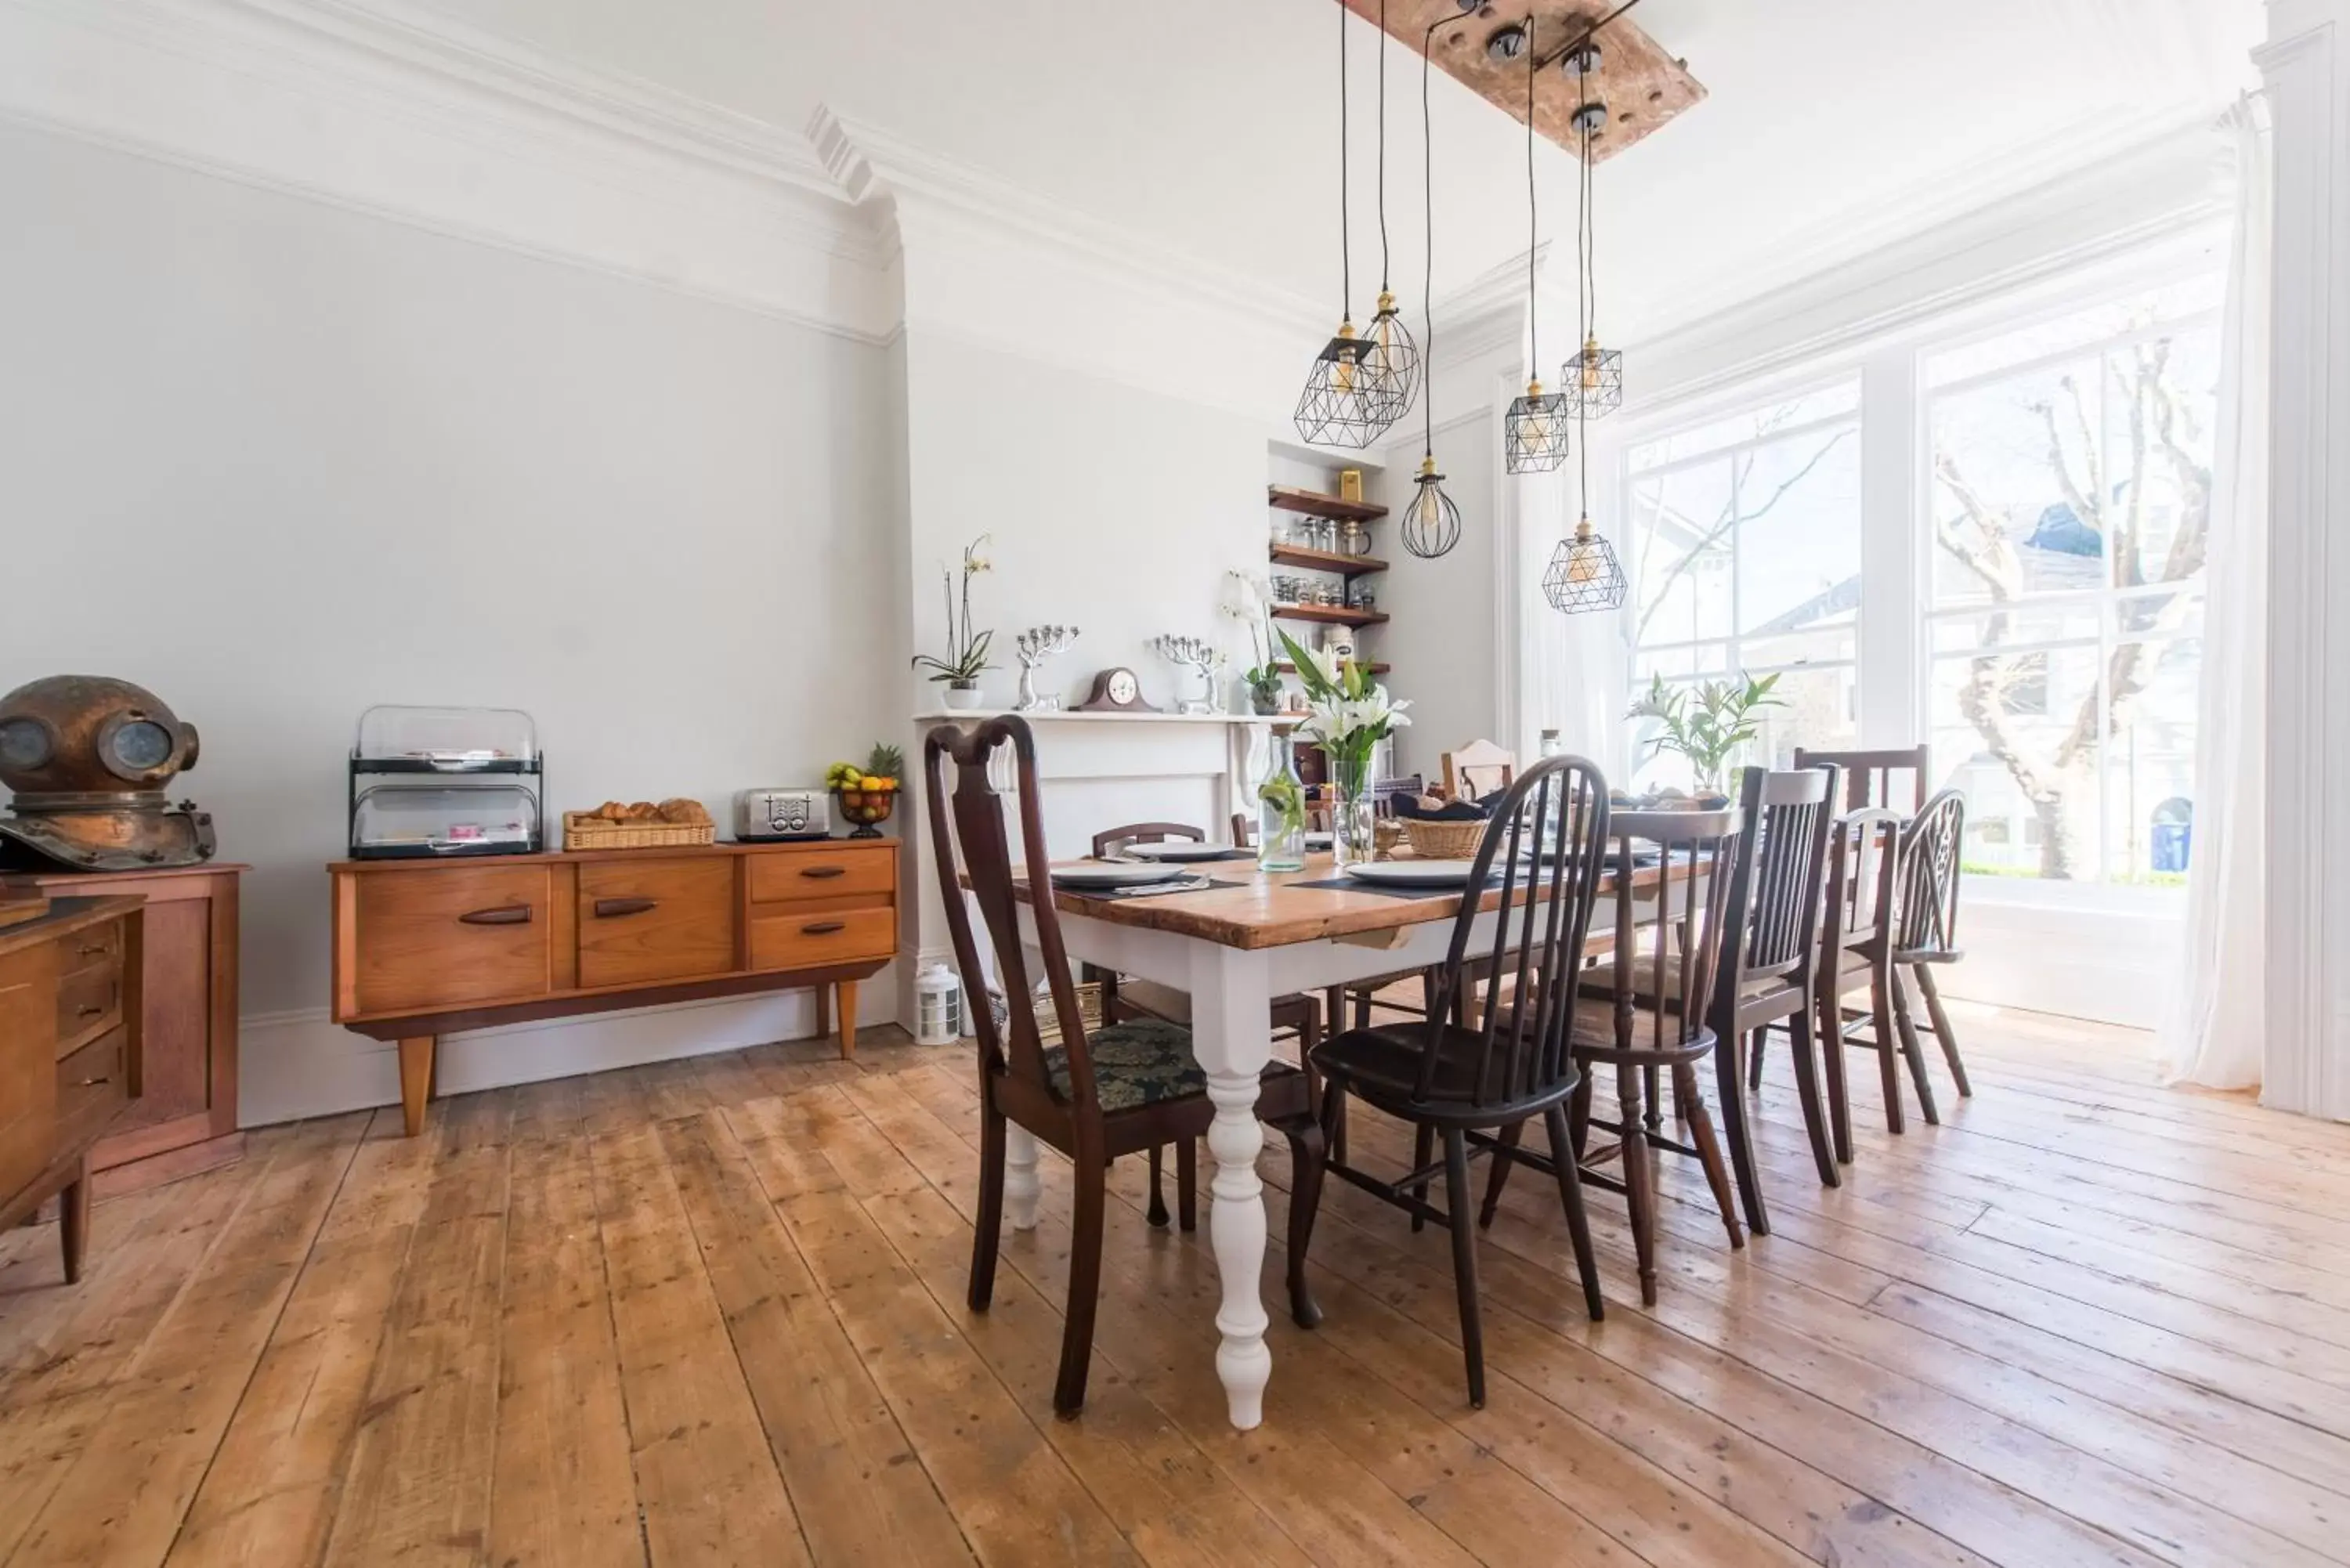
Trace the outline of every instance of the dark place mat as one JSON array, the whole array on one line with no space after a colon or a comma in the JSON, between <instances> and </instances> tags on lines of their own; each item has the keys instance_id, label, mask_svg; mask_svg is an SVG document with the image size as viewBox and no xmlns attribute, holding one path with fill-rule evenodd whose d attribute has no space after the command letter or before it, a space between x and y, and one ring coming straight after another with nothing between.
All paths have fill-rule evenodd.
<instances>
[{"instance_id":1,"label":"dark place mat","mask_svg":"<svg viewBox=\"0 0 2350 1568\"><path fill-rule=\"evenodd\" d=\"M1139 897L1161 897L1221 888L1246 887L1247 883L1221 880L1201 875L1191 875L1159 882L1121 888L1087 888L1054 885L1055 891L1066 891L1080 897L1105 899L1123 899Z\"/></svg>"},{"instance_id":2,"label":"dark place mat","mask_svg":"<svg viewBox=\"0 0 2350 1568\"><path fill-rule=\"evenodd\" d=\"M1258 852L1252 848L1232 846L1212 856L1192 855L1180 860L1137 854L1128 857L1135 859L1151 861L1160 864L1203 864L1238 860L1254 860Z\"/></svg>"}]
</instances>

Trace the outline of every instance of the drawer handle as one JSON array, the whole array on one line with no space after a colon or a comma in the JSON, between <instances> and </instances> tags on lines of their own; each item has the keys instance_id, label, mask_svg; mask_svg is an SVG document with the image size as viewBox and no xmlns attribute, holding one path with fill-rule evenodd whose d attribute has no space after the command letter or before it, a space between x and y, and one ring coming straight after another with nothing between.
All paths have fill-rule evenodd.
<instances>
[{"instance_id":1,"label":"drawer handle","mask_svg":"<svg viewBox=\"0 0 2350 1568\"><path fill-rule=\"evenodd\" d=\"M804 877L813 879L828 879L845 875L847 867L837 865L827 865L801 868L799 875Z\"/></svg>"},{"instance_id":2,"label":"drawer handle","mask_svg":"<svg viewBox=\"0 0 2350 1568\"><path fill-rule=\"evenodd\" d=\"M107 1011L102 1004L85 1004L78 1009L78 1016L85 1018L98 1016Z\"/></svg>"},{"instance_id":3,"label":"drawer handle","mask_svg":"<svg viewBox=\"0 0 2350 1568\"><path fill-rule=\"evenodd\" d=\"M801 934L812 935L833 934L847 929L846 922L837 920L812 922L805 925L801 928Z\"/></svg>"},{"instance_id":4,"label":"drawer handle","mask_svg":"<svg viewBox=\"0 0 2350 1568\"><path fill-rule=\"evenodd\" d=\"M528 904L500 907L472 911L458 916L460 923L488 926L528 924L532 918L532 909Z\"/></svg>"},{"instance_id":5,"label":"drawer handle","mask_svg":"<svg viewBox=\"0 0 2350 1568\"><path fill-rule=\"evenodd\" d=\"M79 945L78 949L78 957L92 957L104 956L112 950L105 943Z\"/></svg>"},{"instance_id":6,"label":"drawer handle","mask_svg":"<svg viewBox=\"0 0 2350 1568\"><path fill-rule=\"evenodd\" d=\"M111 1082L110 1075L78 1080L73 1086L78 1087L83 1087L102 1086Z\"/></svg>"},{"instance_id":7,"label":"drawer handle","mask_svg":"<svg viewBox=\"0 0 2350 1568\"><path fill-rule=\"evenodd\" d=\"M657 899L639 897L598 898L593 906L593 915L598 919L615 918L647 912L657 908Z\"/></svg>"}]
</instances>

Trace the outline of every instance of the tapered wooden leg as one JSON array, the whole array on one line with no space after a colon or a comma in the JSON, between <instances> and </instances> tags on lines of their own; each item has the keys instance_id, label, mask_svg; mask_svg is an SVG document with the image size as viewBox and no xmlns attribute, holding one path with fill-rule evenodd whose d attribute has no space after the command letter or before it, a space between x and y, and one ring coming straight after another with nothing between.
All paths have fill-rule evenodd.
<instances>
[{"instance_id":1,"label":"tapered wooden leg","mask_svg":"<svg viewBox=\"0 0 2350 1568\"><path fill-rule=\"evenodd\" d=\"M842 1060L853 1060L855 1056L858 1012L858 982L854 981L837 981L839 1054Z\"/></svg>"},{"instance_id":2,"label":"tapered wooden leg","mask_svg":"<svg viewBox=\"0 0 2350 1568\"><path fill-rule=\"evenodd\" d=\"M1462 1132L1453 1128L1443 1135L1446 1172L1447 1211L1450 1220L1461 1334L1471 1406L1482 1408L1485 1399L1478 1280L1465 1137Z\"/></svg>"},{"instance_id":3,"label":"tapered wooden leg","mask_svg":"<svg viewBox=\"0 0 2350 1568\"><path fill-rule=\"evenodd\" d=\"M1524 1124L1517 1121L1498 1129L1497 1140L1500 1146L1490 1153L1492 1165L1479 1217L1480 1228L1490 1228L1496 1212L1510 1170L1515 1162L1513 1155L1523 1138Z\"/></svg>"},{"instance_id":4,"label":"tapered wooden leg","mask_svg":"<svg viewBox=\"0 0 2350 1568\"><path fill-rule=\"evenodd\" d=\"M1825 1050L1825 1073L1833 1147L1839 1163L1851 1163L1854 1158L1846 1068L1846 1054L1841 999L1832 989L1823 997L1819 1009L1818 1027Z\"/></svg>"},{"instance_id":5,"label":"tapered wooden leg","mask_svg":"<svg viewBox=\"0 0 2350 1568\"><path fill-rule=\"evenodd\" d=\"M1147 1223L1152 1227L1164 1229L1169 1223L1170 1216L1164 1199L1162 1187L1162 1166L1163 1146L1152 1145L1148 1151L1148 1164L1149 1182L1149 1199L1146 1215Z\"/></svg>"},{"instance_id":6,"label":"tapered wooden leg","mask_svg":"<svg viewBox=\"0 0 2350 1568\"><path fill-rule=\"evenodd\" d=\"M1195 1232L1197 1226L1198 1147L1196 1139L1186 1137L1176 1144L1178 1179L1177 1221L1180 1231L1186 1233Z\"/></svg>"},{"instance_id":7,"label":"tapered wooden leg","mask_svg":"<svg viewBox=\"0 0 2350 1568\"><path fill-rule=\"evenodd\" d=\"M437 1037L426 1035L400 1039L397 1044L405 1136L414 1137L422 1132L433 1080Z\"/></svg>"},{"instance_id":8,"label":"tapered wooden leg","mask_svg":"<svg viewBox=\"0 0 2350 1568\"><path fill-rule=\"evenodd\" d=\"M1432 1127L1423 1124L1416 1127L1413 1167L1415 1170L1425 1169L1431 1164L1434 1153L1435 1132ZM1430 1189L1429 1181L1422 1180L1415 1184L1412 1194L1424 1205ZM1410 1218L1410 1228L1415 1233L1424 1229L1425 1220L1423 1215L1415 1211Z\"/></svg>"},{"instance_id":9,"label":"tapered wooden leg","mask_svg":"<svg viewBox=\"0 0 2350 1568\"><path fill-rule=\"evenodd\" d=\"M1750 1042L1750 1058L1748 1064L1748 1087L1759 1093L1763 1082L1765 1046L1768 1035L1768 1029L1756 1030Z\"/></svg>"},{"instance_id":10,"label":"tapered wooden leg","mask_svg":"<svg viewBox=\"0 0 2350 1568\"><path fill-rule=\"evenodd\" d=\"M831 987L827 984L818 984L814 992L816 1018L816 1038L821 1039L832 1033Z\"/></svg>"},{"instance_id":11,"label":"tapered wooden leg","mask_svg":"<svg viewBox=\"0 0 2350 1568\"><path fill-rule=\"evenodd\" d=\"M1557 1180L1591 1321L1604 1320L1604 1307L1596 1262L1581 1187L1579 1167L1572 1152L1573 1140L1565 1107L1555 1106L1545 1114L1545 1127L1557 1172Z\"/></svg>"},{"instance_id":12,"label":"tapered wooden leg","mask_svg":"<svg viewBox=\"0 0 2350 1568\"><path fill-rule=\"evenodd\" d=\"M1918 1097L1920 1115L1929 1125L1939 1125L1939 1117L1925 1059L1904 981L1898 966L1892 971L1890 984L1894 1018L1901 1053L1908 1063Z\"/></svg>"},{"instance_id":13,"label":"tapered wooden leg","mask_svg":"<svg viewBox=\"0 0 2350 1568\"><path fill-rule=\"evenodd\" d=\"M1323 1315L1310 1291L1306 1266L1311 1237L1318 1210L1326 1158L1326 1145L1322 1127L1310 1117L1295 1117L1284 1119L1281 1127L1291 1146L1292 1182L1289 1204L1286 1268L1294 1322L1301 1328L1315 1328Z\"/></svg>"},{"instance_id":14,"label":"tapered wooden leg","mask_svg":"<svg viewBox=\"0 0 2350 1568\"><path fill-rule=\"evenodd\" d=\"M1739 1220L1731 1176L1711 1116L1700 1093L1693 1066L1684 1064L1674 1069L1677 1091L1688 1107L1685 1119L1733 1250L1744 1247L1743 1231Z\"/></svg>"},{"instance_id":15,"label":"tapered wooden leg","mask_svg":"<svg viewBox=\"0 0 2350 1568\"><path fill-rule=\"evenodd\" d=\"M64 1279L68 1284L78 1282L82 1276L88 1236L92 1184L87 1154L80 1161L76 1178L59 1191L59 1235Z\"/></svg>"},{"instance_id":16,"label":"tapered wooden leg","mask_svg":"<svg viewBox=\"0 0 2350 1568\"><path fill-rule=\"evenodd\" d=\"M1840 1171L1830 1139L1826 1110L1822 1102L1817 1063L1817 1047L1808 1006L1793 1014L1788 1021L1791 1036L1791 1053L1798 1095L1807 1134L1823 1185L1833 1188L1840 1185Z\"/></svg>"},{"instance_id":17,"label":"tapered wooden leg","mask_svg":"<svg viewBox=\"0 0 2350 1568\"><path fill-rule=\"evenodd\" d=\"M1081 1154L1076 1164L1071 1226L1071 1253L1064 1343L1055 1394L1055 1412L1066 1420L1083 1411L1098 1292L1103 1238L1106 1174L1101 1165Z\"/></svg>"},{"instance_id":18,"label":"tapered wooden leg","mask_svg":"<svg viewBox=\"0 0 2350 1568\"><path fill-rule=\"evenodd\" d=\"M1870 1029L1878 1064L1888 1133L1898 1135L1905 1131L1905 1113L1897 1057L1898 1046L1892 994L1892 971L1889 961L1880 959L1872 965Z\"/></svg>"},{"instance_id":19,"label":"tapered wooden leg","mask_svg":"<svg viewBox=\"0 0 2350 1568\"><path fill-rule=\"evenodd\" d=\"M1971 1089L1950 1023L1941 1000L1929 965L1918 965L1915 970L1919 989L1923 995L1931 1024L1960 1097L1971 1097Z\"/></svg>"},{"instance_id":20,"label":"tapered wooden leg","mask_svg":"<svg viewBox=\"0 0 2350 1568\"><path fill-rule=\"evenodd\" d=\"M992 1289L1000 1240L1005 1187L1005 1150L1007 1124L983 1092L981 1117L981 1173L967 1304L975 1312L986 1312L992 1301Z\"/></svg>"},{"instance_id":21,"label":"tapered wooden leg","mask_svg":"<svg viewBox=\"0 0 2350 1568\"><path fill-rule=\"evenodd\" d=\"M1580 1162L1587 1147L1594 1095L1593 1065L1586 1062L1577 1062L1581 1078L1571 1097L1568 1107L1568 1124L1574 1158Z\"/></svg>"},{"instance_id":22,"label":"tapered wooden leg","mask_svg":"<svg viewBox=\"0 0 2350 1568\"><path fill-rule=\"evenodd\" d=\"M1656 1268L1656 1220L1651 1151L1647 1138L1642 1103L1643 1070L1621 1064L1617 1068L1620 1119L1622 1169L1635 1245L1640 1292L1644 1304L1654 1304L1657 1299ZM1728 1095L1735 1096L1742 1091L1734 1074L1729 1077Z\"/></svg>"},{"instance_id":23,"label":"tapered wooden leg","mask_svg":"<svg viewBox=\"0 0 2350 1568\"><path fill-rule=\"evenodd\" d=\"M1756 1235L1769 1235L1769 1225L1754 1157L1742 1080L1743 1037L1734 1029L1722 1032L1716 1045L1717 1090L1724 1134L1749 1231Z\"/></svg>"}]
</instances>

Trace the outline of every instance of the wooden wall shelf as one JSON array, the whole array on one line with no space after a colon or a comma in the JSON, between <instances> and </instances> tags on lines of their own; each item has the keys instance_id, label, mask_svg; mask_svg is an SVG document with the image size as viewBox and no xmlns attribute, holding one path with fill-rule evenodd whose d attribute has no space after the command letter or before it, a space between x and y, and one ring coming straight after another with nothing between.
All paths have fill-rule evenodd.
<instances>
[{"instance_id":1,"label":"wooden wall shelf","mask_svg":"<svg viewBox=\"0 0 2350 1568\"><path fill-rule=\"evenodd\" d=\"M1305 605L1275 605L1271 612L1274 618L1342 625L1356 628L1384 624L1390 618L1387 612L1331 606Z\"/></svg>"},{"instance_id":2,"label":"wooden wall shelf","mask_svg":"<svg viewBox=\"0 0 2350 1568\"><path fill-rule=\"evenodd\" d=\"M1384 559L1367 556L1352 556L1284 544L1273 544L1268 547L1272 563L1336 573L1349 577L1388 570L1390 564Z\"/></svg>"},{"instance_id":3,"label":"wooden wall shelf","mask_svg":"<svg viewBox=\"0 0 2350 1568\"><path fill-rule=\"evenodd\" d=\"M1366 503L1349 502L1337 496L1292 486L1271 484L1268 488L1268 504L1274 507L1342 521L1369 522L1387 517L1387 507Z\"/></svg>"}]
</instances>

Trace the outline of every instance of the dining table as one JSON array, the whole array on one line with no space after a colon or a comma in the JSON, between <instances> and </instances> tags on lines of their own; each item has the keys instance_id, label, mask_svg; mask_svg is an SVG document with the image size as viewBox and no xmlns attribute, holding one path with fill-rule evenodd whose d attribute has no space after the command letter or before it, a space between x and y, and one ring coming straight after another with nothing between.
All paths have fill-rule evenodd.
<instances>
[{"instance_id":1,"label":"dining table","mask_svg":"<svg viewBox=\"0 0 2350 1568\"><path fill-rule=\"evenodd\" d=\"M1255 1110L1263 1074L1272 1057L1270 1010L1274 998L1442 965L1464 897L1479 900L1469 951L1489 950L1502 910L1499 888L1399 890L1351 880L1325 855L1307 855L1303 871L1264 873L1251 860L1221 860L1188 867L1213 884L1188 890L1141 894L1050 887L1067 958L1184 991L1191 998L1191 1047L1216 1111L1206 1138L1214 1164L1210 1189L1210 1241L1220 1276L1215 1366L1235 1428L1260 1426L1273 1364L1260 1282L1269 1231L1257 1162L1264 1138ZM1015 1231L1035 1228L1038 1191L1036 1142L1014 1124L1007 1144L1004 1193L1007 1216ZM1031 973L1044 972L1035 938L1033 882L1024 877L1014 885ZM1604 898L1615 889L1612 874L1597 891ZM1743 1106L1732 1103L1724 1116L1740 1118Z\"/></svg>"}]
</instances>

